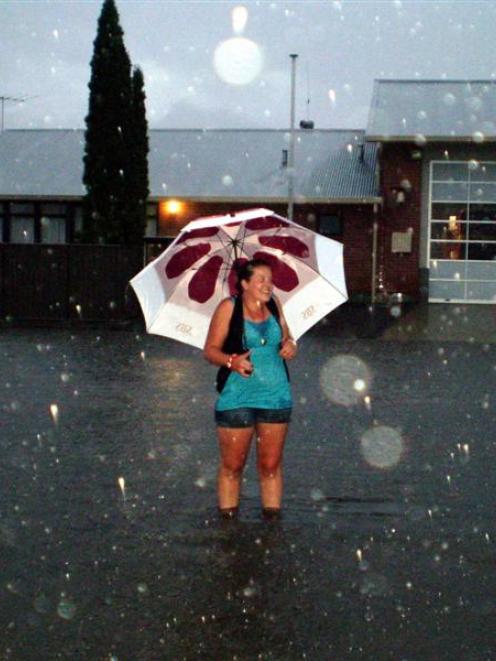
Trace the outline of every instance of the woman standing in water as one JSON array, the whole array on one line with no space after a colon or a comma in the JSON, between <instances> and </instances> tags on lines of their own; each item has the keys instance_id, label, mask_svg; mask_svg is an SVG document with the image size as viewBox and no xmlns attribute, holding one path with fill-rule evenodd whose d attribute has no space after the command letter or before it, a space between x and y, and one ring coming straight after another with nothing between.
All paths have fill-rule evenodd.
<instances>
[{"instance_id":1,"label":"woman standing in water","mask_svg":"<svg viewBox=\"0 0 496 661\"><path fill-rule=\"evenodd\" d=\"M296 341L291 337L280 303L273 295L272 270L264 260L252 260L243 264L238 270L237 296L222 300L213 314L204 349L204 357L211 363L220 367L217 379L218 398L215 409L215 417L220 448L220 464L218 476L218 502L221 515L228 518L237 516L238 511L241 479L254 431L257 438L257 459L263 515L267 518L276 518L280 516L283 484L282 473L283 449L291 414L292 402L288 373L285 361L294 358L297 350Z\"/></svg>"}]
</instances>

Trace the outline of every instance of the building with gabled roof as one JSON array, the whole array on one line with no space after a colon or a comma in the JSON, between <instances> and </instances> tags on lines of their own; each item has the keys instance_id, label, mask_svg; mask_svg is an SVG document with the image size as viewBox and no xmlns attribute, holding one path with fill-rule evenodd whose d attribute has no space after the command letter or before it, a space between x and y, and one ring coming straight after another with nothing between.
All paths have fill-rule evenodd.
<instances>
[{"instance_id":1,"label":"building with gabled roof","mask_svg":"<svg viewBox=\"0 0 496 661\"><path fill-rule=\"evenodd\" d=\"M365 138L377 145L380 177L379 189L382 200L380 219L378 286L385 293L395 291L437 302L463 302L496 303L496 80L376 80Z\"/></svg>"},{"instance_id":2,"label":"building with gabled roof","mask_svg":"<svg viewBox=\"0 0 496 661\"><path fill-rule=\"evenodd\" d=\"M392 295L417 300L496 303L496 80L376 80L366 130L336 130L302 129L295 132L295 221L344 243L345 266L349 291L354 297L388 300ZM289 132L285 130L156 130L150 130L148 225L146 242L150 245L176 235L192 218L263 205L283 215L287 209ZM84 130L12 130L0 134L0 237L4 243L54 243L77 242L82 224Z\"/></svg>"}]
</instances>

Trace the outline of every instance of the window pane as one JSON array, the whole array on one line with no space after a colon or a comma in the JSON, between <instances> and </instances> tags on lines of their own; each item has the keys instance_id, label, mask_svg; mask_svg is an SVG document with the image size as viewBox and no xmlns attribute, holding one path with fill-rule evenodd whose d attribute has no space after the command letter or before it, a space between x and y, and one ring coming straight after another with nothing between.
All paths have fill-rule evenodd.
<instances>
[{"instance_id":1,"label":"window pane","mask_svg":"<svg viewBox=\"0 0 496 661\"><path fill-rule=\"evenodd\" d=\"M157 235L157 222L155 217L151 218L147 219L146 227L145 236L149 237L153 237Z\"/></svg>"},{"instance_id":2,"label":"window pane","mask_svg":"<svg viewBox=\"0 0 496 661\"><path fill-rule=\"evenodd\" d=\"M463 202L468 199L468 183L443 183L439 184L433 184L432 195L433 200L459 201Z\"/></svg>"},{"instance_id":3,"label":"window pane","mask_svg":"<svg viewBox=\"0 0 496 661\"><path fill-rule=\"evenodd\" d=\"M481 163L480 167L476 171L472 173L471 181L482 182L496 181L496 163Z\"/></svg>"},{"instance_id":4,"label":"window pane","mask_svg":"<svg viewBox=\"0 0 496 661\"><path fill-rule=\"evenodd\" d=\"M157 214L157 204L147 204L147 217L152 218L156 218Z\"/></svg>"},{"instance_id":5,"label":"window pane","mask_svg":"<svg viewBox=\"0 0 496 661\"><path fill-rule=\"evenodd\" d=\"M470 200L478 202L496 202L496 184L488 183L483 183L479 184L472 184L470 187Z\"/></svg>"},{"instance_id":6,"label":"window pane","mask_svg":"<svg viewBox=\"0 0 496 661\"><path fill-rule=\"evenodd\" d=\"M34 218L12 217L11 220L11 226L10 239L11 243L34 243Z\"/></svg>"},{"instance_id":7,"label":"window pane","mask_svg":"<svg viewBox=\"0 0 496 661\"><path fill-rule=\"evenodd\" d=\"M492 241L496 241L496 223L473 223L473 222L468 225L468 239L473 240L483 241L487 240Z\"/></svg>"},{"instance_id":8,"label":"window pane","mask_svg":"<svg viewBox=\"0 0 496 661\"><path fill-rule=\"evenodd\" d=\"M441 240L462 240L466 238L467 227L467 223L462 223L458 222L454 223L443 223L433 222L431 226L431 238Z\"/></svg>"},{"instance_id":9,"label":"window pane","mask_svg":"<svg viewBox=\"0 0 496 661\"><path fill-rule=\"evenodd\" d=\"M321 215L319 221L319 231L322 235L327 236L338 236L342 234L342 226L340 217L337 215Z\"/></svg>"},{"instance_id":10,"label":"window pane","mask_svg":"<svg viewBox=\"0 0 496 661\"><path fill-rule=\"evenodd\" d=\"M454 261L431 260L430 265L430 277L436 279L448 279L456 281L463 280L466 276L466 262Z\"/></svg>"},{"instance_id":11,"label":"window pane","mask_svg":"<svg viewBox=\"0 0 496 661\"><path fill-rule=\"evenodd\" d=\"M432 212L431 214L432 220L440 220L449 219L450 216L455 216L461 220L465 219L467 214L467 205L449 204L438 203L434 203L432 206Z\"/></svg>"},{"instance_id":12,"label":"window pane","mask_svg":"<svg viewBox=\"0 0 496 661\"><path fill-rule=\"evenodd\" d=\"M53 218L43 217L41 220L41 239L42 243L57 243L55 244L65 243L66 239L66 225L65 218Z\"/></svg>"},{"instance_id":13,"label":"window pane","mask_svg":"<svg viewBox=\"0 0 496 661\"><path fill-rule=\"evenodd\" d=\"M496 220L496 204L475 204L471 203L469 207L469 219L474 220Z\"/></svg>"},{"instance_id":14,"label":"window pane","mask_svg":"<svg viewBox=\"0 0 496 661\"><path fill-rule=\"evenodd\" d=\"M469 243L468 246L468 258L471 260L496 260L496 243L491 244L487 243Z\"/></svg>"},{"instance_id":15,"label":"window pane","mask_svg":"<svg viewBox=\"0 0 496 661\"><path fill-rule=\"evenodd\" d=\"M466 163L433 163L433 179L441 181L466 181L468 177L468 167Z\"/></svg>"},{"instance_id":16,"label":"window pane","mask_svg":"<svg viewBox=\"0 0 496 661\"><path fill-rule=\"evenodd\" d=\"M432 298L447 300L456 299L463 299L465 294L465 282L456 282L430 281L429 286L429 296Z\"/></svg>"},{"instance_id":17,"label":"window pane","mask_svg":"<svg viewBox=\"0 0 496 661\"><path fill-rule=\"evenodd\" d=\"M82 232L83 228L83 211L82 207L75 207L74 212L74 230L75 232L80 234Z\"/></svg>"},{"instance_id":18,"label":"window pane","mask_svg":"<svg viewBox=\"0 0 496 661\"><path fill-rule=\"evenodd\" d=\"M480 283L476 283L468 282L467 285L467 296L468 300L476 300L491 301L496 302L496 282Z\"/></svg>"},{"instance_id":19,"label":"window pane","mask_svg":"<svg viewBox=\"0 0 496 661\"><path fill-rule=\"evenodd\" d=\"M443 259L456 260L465 259L466 249L466 244L459 242L437 242L433 241L431 244L431 259Z\"/></svg>"},{"instance_id":20,"label":"window pane","mask_svg":"<svg viewBox=\"0 0 496 661\"><path fill-rule=\"evenodd\" d=\"M496 281L496 262L488 261L484 262L467 262L466 269L466 278L470 280L492 280Z\"/></svg>"},{"instance_id":21,"label":"window pane","mask_svg":"<svg viewBox=\"0 0 496 661\"><path fill-rule=\"evenodd\" d=\"M24 214L28 215L33 214L34 216L34 203L11 203L10 208L12 214Z\"/></svg>"}]
</instances>

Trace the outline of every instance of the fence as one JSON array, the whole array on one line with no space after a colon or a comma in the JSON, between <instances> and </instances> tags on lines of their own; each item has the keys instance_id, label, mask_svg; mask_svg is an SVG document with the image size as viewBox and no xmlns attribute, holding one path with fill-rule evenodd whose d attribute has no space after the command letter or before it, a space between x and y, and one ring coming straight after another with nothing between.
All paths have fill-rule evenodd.
<instances>
[{"instance_id":1,"label":"fence","mask_svg":"<svg viewBox=\"0 0 496 661\"><path fill-rule=\"evenodd\" d=\"M138 317L140 313L138 302L128 282L143 266L143 248L106 245L67 244L63 245L17 244L0 244L0 318L14 321L71 321L120 320Z\"/></svg>"}]
</instances>

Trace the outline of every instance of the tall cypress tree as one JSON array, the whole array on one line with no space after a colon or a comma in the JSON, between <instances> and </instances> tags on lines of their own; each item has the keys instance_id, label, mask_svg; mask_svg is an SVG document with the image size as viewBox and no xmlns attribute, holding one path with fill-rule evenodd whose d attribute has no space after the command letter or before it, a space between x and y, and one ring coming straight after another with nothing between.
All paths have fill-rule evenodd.
<instances>
[{"instance_id":1,"label":"tall cypress tree","mask_svg":"<svg viewBox=\"0 0 496 661\"><path fill-rule=\"evenodd\" d=\"M132 80L131 125L129 147L129 155L128 186L130 207L127 219L129 223L125 230L125 242L129 244L138 244L142 242L146 225L146 206L149 193L148 170L148 154L149 150L148 137L148 129L146 117L144 79L141 69L137 67L133 69Z\"/></svg>"},{"instance_id":2,"label":"tall cypress tree","mask_svg":"<svg viewBox=\"0 0 496 661\"><path fill-rule=\"evenodd\" d=\"M86 140L83 181L87 191L84 201L84 239L91 242L122 243L125 239L122 229L131 225L127 186L128 182L129 154L132 97L130 69L131 63L123 41L123 34L114 0L104 0L99 20L91 66L89 110L86 120Z\"/></svg>"}]
</instances>

